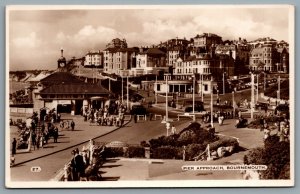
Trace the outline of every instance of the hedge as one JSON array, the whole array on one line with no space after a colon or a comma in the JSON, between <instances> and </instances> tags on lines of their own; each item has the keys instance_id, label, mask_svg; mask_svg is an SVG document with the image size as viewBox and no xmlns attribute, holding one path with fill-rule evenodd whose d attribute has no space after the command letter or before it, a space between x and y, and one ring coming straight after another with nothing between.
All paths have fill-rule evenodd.
<instances>
[{"instance_id":1,"label":"hedge","mask_svg":"<svg viewBox=\"0 0 300 194\"><path fill-rule=\"evenodd\" d=\"M151 150L152 152L152 158L161 159L182 159L183 153L183 148L174 147L170 146L165 146L161 147L155 148Z\"/></svg>"},{"instance_id":2,"label":"hedge","mask_svg":"<svg viewBox=\"0 0 300 194\"><path fill-rule=\"evenodd\" d=\"M124 152L122 147L109 147L105 148L105 153L107 158L122 157L124 156Z\"/></svg>"},{"instance_id":3,"label":"hedge","mask_svg":"<svg viewBox=\"0 0 300 194\"><path fill-rule=\"evenodd\" d=\"M141 158L145 157L145 148L140 146L129 146L124 154L126 156L124 157L133 158Z\"/></svg>"}]
</instances>

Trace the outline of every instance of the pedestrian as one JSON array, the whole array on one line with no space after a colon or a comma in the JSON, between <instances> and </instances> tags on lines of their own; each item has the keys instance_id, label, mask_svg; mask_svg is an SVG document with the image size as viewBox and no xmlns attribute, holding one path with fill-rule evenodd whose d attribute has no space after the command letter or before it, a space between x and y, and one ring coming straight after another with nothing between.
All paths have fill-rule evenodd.
<instances>
[{"instance_id":1,"label":"pedestrian","mask_svg":"<svg viewBox=\"0 0 300 194\"><path fill-rule=\"evenodd\" d=\"M134 122L137 123L137 114L134 114Z\"/></svg>"},{"instance_id":2,"label":"pedestrian","mask_svg":"<svg viewBox=\"0 0 300 194\"><path fill-rule=\"evenodd\" d=\"M72 153L73 158L72 158L70 166L71 168L70 173L72 182L73 181L78 181L78 179L76 171L76 166L75 157L76 153L75 150L72 150L71 155Z\"/></svg>"},{"instance_id":3,"label":"pedestrian","mask_svg":"<svg viewBox=\"0 0 300 194\"><path fill-rule=\"evenodd\" d=\"M71 127L72 131L74 131L75 125L75 123L72 119L71 123Z\"/></svg>"},{"instance_id":4,"label":"pedestrian","mask_svg":"<svg viewBox=\"0 0 300 194\"><path fill-rule=\"evenodd\" d=\"M36 134L33 130L32 134L31 139L32 137L32 144L35 151L36 141Z\"/></svg>"},{"instance_id":5,"label":"pedestrian","mask_svg":"<svg viewBox=\"0 0 300 194\"><path fill-rule=\"evenodd\" d=\"M176 134L176 129L174 125L172 125L171 130L172 135Z\"/></svg>"},{"instance_id":6,"label":"pedestrian","mask_svg":"<svg viewBox=\"0 0 300 194\"><path fill-rule=\"evenodd\" d=\"M84 176L85 167L84 164L83 156L79 154L79 149L77 148L76 147L74 160L75 164L75 172L77 175L79 181L80 179L80 178Z\"/></svg>"},{"instance_id":7,"label":"pedestrian","mask_svg":"<svg viewBox=\"0 0 300 194\"><path fill-rule=\"evenodd\" d=\"M59 134L58 133L58 129L59 128L55 127L53 133L54 144L55 143L59 142L57 141L58 139Z\"/></svg>"},{"instance_id":8,"label":"pedestrian","mask_svg":"<svg viewBox=\"0 0 300 194\"><path fill-rule=\"evenodd\" d=\"M40 146L40 136L39 133L36 137L36 144L38 150Z\"/></svg>"},{"instance_id":9,"label":"pedestrian","mask_svg":"<svg viewBox=\"0 0 300 194\"><path fill-rule=\"evenodd\" d=\"M60 113L57 113L57 122L60 122L61 118L61 117Z\"/></svg>"},{"instance_id":10,"label":"pedestrian","mask_svg":"<svg viewBox=\"0 0 300 194\"><path fill-rule=\"evenodd\" d=\"M16 138L13 138L12 147L12 155L13 157L16 153L17 143Z\"/></svg>"},{"instance_id":11,"label":"pedestrian","mask_svg":"<svg viewBox=\"0 0 300 194\"><path fill-rule=\"evenodd\" d=\"M171 127L171 126L170 122L166 122L166 126L167 132L168 133Z\"/></svg>"}]
</instances>

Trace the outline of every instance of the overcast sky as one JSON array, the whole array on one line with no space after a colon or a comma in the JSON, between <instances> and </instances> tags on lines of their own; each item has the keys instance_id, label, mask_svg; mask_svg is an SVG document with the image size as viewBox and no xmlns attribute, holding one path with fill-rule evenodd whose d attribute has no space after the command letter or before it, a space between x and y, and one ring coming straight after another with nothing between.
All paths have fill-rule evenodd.
<instances>
[{"instance_id":1,"label":"overcast sky","mask_svg":"<svg viewBox=\"0 0 300 194\"><path fill-rule=\"evenodd\" d=\"M105 45L114 38L126 39L129 47L136 46L146 46L158 43L176 37L189 39L205 32L216 33L224 39L222 40L231 39L246 38L248 41L263 37L271 37L277 40L283 40L288 41L289 36L288 27L288 8L220 8L198 8L196 9L142 9L118 10L114 9L108 10L29 10L11 10L9 13L9 52L10 70L37 69L55 69L57 66L57 60L60 56L60 48L64 48L65 57L69 60L72 56L81 57L90 50L101 50L105 49Z\"/></svg>"}]
</instances>

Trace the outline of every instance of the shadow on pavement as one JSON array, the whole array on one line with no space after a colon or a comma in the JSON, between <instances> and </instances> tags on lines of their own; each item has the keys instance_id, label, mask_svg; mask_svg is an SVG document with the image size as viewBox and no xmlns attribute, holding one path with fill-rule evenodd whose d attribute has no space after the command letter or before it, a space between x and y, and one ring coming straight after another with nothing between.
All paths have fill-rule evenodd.
<instances>
[{"instance_id":1,"label":"shadow on pavement","mask_svg":"<svg viewBox=\"0 0 300 194\"><path fill-rule=\"evenodd\" d=\"M100 168L110 168L124 166L122 165L104 165Z\"/></svg>"},{"instance_id":2,"label":"shadow on pavement","mask_svg":"<svg viewBox=\"0 0 300 194\"><path fill-rule=\"evenodd\" d=\"M101 181L116 181L120 179L120 177L103 177L102 176Z\"/></svg>"},{"instance_id":3,"label":"shadow on pavement","mask_svg":"<svg viewBox=\"0 0 300 194\"><path fill-rule=\"evenodd\" d=\"M114 163L120 160L121 159L108 159L104 162L107 163Z\"/></svg>"}]
</instances>

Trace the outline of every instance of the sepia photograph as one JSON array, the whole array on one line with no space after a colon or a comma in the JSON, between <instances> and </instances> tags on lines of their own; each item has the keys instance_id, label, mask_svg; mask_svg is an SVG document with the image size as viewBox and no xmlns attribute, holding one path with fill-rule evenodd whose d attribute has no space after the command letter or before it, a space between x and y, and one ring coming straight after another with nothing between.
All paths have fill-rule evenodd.
<instances>
[{"instance_id":1,"label":"sepia photograph","mask_svg":"<svg viewBox=\"0 0 300 194\"><path fill-rule=\"evenodd\" d=\"M294 187L295 159L294 147L295 123L295 69L294 58L295 8L291 5L105 5L88 6L84 5L53 5L49 6L33 5L7 5L6 10L6 55L5 182L7 188L77 188L202 187Z\"/></svg>"}]
</instances>

